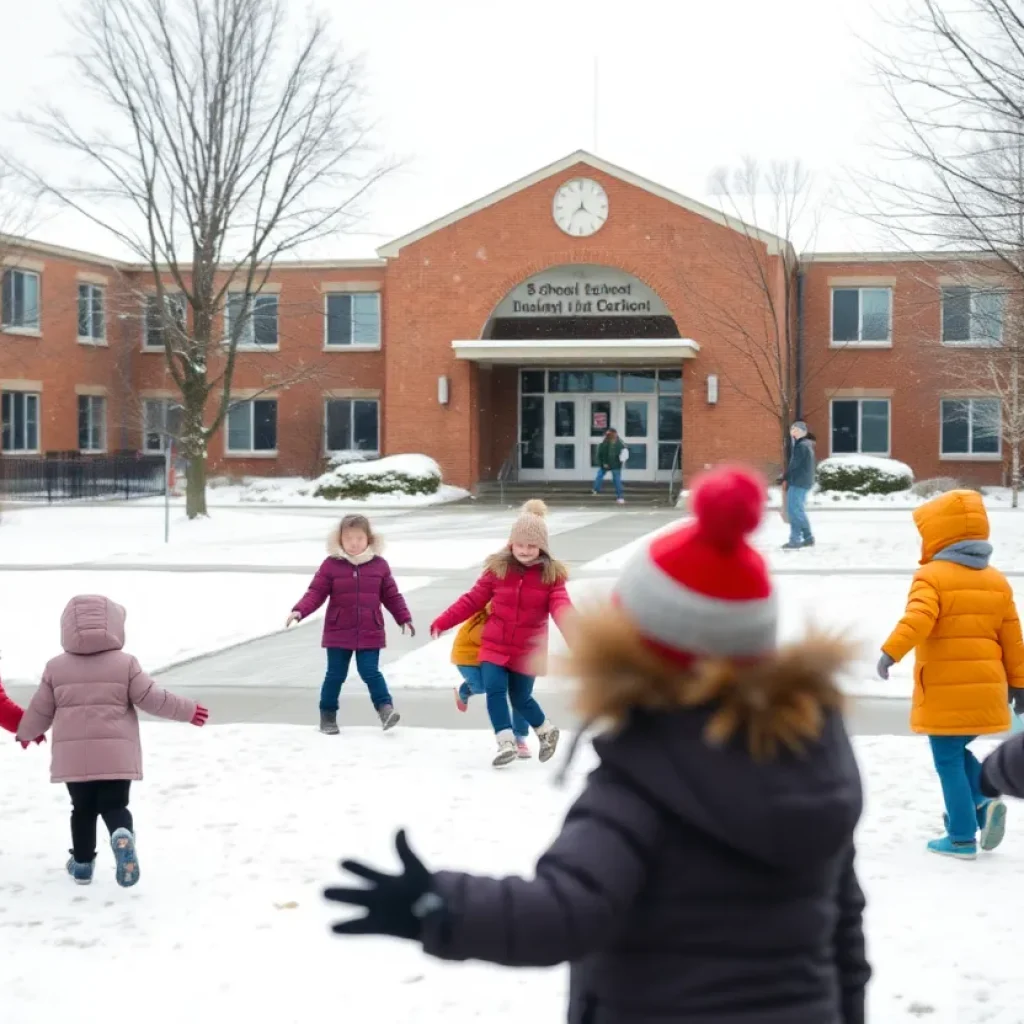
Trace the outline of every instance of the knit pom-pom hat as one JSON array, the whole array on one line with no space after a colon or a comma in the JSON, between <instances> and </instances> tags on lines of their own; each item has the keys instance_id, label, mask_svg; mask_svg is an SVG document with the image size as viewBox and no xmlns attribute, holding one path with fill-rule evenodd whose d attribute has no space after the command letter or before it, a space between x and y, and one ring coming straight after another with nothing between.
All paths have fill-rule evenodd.
<instances>
[{"instance_id":1,"label":"knit pom-pom hat","mask_svg":"<svg viewBox=\"0 0 1024 1024\"><path fill-rule=\"evenodd\" d=\"M746 542L762 519L766 495L764 482L751 470L724 466L696 480L692 492L693 521L656 538L627 564L613 593L617 605L630 618L650 647L667 659L684 666L700 658L756 659L775 650L777 638L777 602L764 558Z\"/></svg>"},{"instance_id":2,"label":"knit pom-pom hat","mask_svg":"<svg viewBox=\"0 0 1024 1024\"><path fill-rule=\"evenodd\" d=\"M550 554L548 530L546 521L547 507L545 503L538 499L531 499L523 505L510 533L509 544L535 545L545 554Z\"/></svg>"}]
</instances>

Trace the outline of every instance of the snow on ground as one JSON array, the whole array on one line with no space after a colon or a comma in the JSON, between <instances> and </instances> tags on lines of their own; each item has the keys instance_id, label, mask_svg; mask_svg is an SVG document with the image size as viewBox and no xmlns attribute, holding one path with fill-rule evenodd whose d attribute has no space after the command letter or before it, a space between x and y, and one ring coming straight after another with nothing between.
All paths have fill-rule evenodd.
<instances>
[{"instance_id":1,"label":"snow on ground","mask_svg":"<svg viewBox=\"0 0 1024 1024\"><path fill-rule=\"evenodd\" d=\"M6 573L0 593L0 620L5 624L0 642L0 674L6 682L36 684L47 661L60 653L60 615L68 600L79 593L100 593L127 608L127 648L150 674L176 663L282 630L289 611L306 590L310 577L281 574L134 572L93 572L31 571ZM399 587L407 593L429 584L431 577L398 576ZM323 616L322 610L308 622Z\"/></svg>"},{"instance_id":2,"label":"snow on ground","mask_svg":"<svg viewBox=\"0 0 1024 1024\"><path fill-rule=\"evenodd\" d=\"M447 965L427 958L412 944L380 939L336 940L327 929L345 910L323 903L321 887L339 882L337 859L353 855L384 867L398 864L391 846L394 828L407 825L413 845L430 866L531 873L537 856L552 839L593 755L581 749L569 787L553 786L554 767L524 762L503 773L489 768L490 744L480 732L351 730L331 739L299 726L190 727L145 724L146 781L133 787L141 867L141 884L130 891L115 887L111 854L102 845L93 886L76 888L65 875L68 805L64 788L47 784L48 750L0 744L0 934L4 938L0 969L4 1024L107 1023L120 1005L145 1024L173 1024L188 1019L272 1020L285 1024L347 1016L380 1024L519 1023L525 1014L540 1024L564 1020L566 970L513 971L476 964ZM877 974L869 990L869 1019L894 1024L926 1019L934 1024L1019 1024L1024 995L1017 940L1024 903L1024 813L1011 806L1010 831L1002 849L973 863L954 863L927 855L923 844L940 832L940 797L923 740L887 737L856 740L868 801L858 840L858 870L868 897L868 949Z\"/></svg>"},{"instance_id":3,"label":"snow on ground","mask_svg":"<svg viewBox=\"0 0 1024 1024\"><path fill-rule=\"evenodd\" d=\"M470 491L443 483L434 494L381 494L366 498L329 499L315 496L312 492L317 482L300 478L254 478L240 485L227 485L216 488L211 500L219 505L240 504L254 504L332 508L341 510L404 509L424 508L461 501L470 497Z\"/></svg>"}]
</instances>

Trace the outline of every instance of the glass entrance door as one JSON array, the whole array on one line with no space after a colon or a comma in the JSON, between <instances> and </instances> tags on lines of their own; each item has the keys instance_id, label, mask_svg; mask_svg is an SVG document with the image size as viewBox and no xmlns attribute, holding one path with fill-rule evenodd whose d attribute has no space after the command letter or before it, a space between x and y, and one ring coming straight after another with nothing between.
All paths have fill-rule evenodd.
<instances>
[{"instance_id":1,"label":"glass entrance door","mask_svg":"<svg viewBox=\"0 0 1024 1024\"><path fill-rule=\"evenodd\" d=\"M584 480L589 474L589 460L586 448L585 423L584 417L585 399L581 396L552 396L547 396L545 420L548 426L545 437L545 454L546 478L553 480Z\"/></svg>"}]
</instances>

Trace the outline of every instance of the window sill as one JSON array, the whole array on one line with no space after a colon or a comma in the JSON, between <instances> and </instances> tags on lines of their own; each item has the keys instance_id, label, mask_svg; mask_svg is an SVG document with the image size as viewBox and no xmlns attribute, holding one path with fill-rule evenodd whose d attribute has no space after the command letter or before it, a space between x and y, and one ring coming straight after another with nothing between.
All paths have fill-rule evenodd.
<instances>
[{"instance_id":1,"label":"window sill","mask_svg":"<svg viewBox=\"0 0 1024 1024\"><path fill-rule=\"evenodd\" d=\"M41 338L42 334L41 329L37 328L33 328L12 326L4 326L0 328L0 333L16 336L31 337Z\"/></svg>"},{"instance_id":2,"label":"window sill","mask_svg":"<svg viewBox=\"0 0 1024 1024\"><path fill-rule=\"evenodd\" d=\"M357 450L326 450L325 455L329 458L337 458L342 457L353 462L375 460L381 457L379 451Z\"/></svg>"},{"instance_id":3,"label":"window sill","mask_svg":"<svg viewBox=\"0 0 1024 1024\"><path fill-rule=\"evenodd\" d=\"M280 345L268 346L260 345L238 344L235 348L235 353L259 353L263 352L270 353L275 353L280 352ZM224 343L222 347L226 351L230 351L230 343Z\"/></svg>"},{"instance_id":4,"label":"window sill","mask_svg":"<svg viewBox=\"0 0 1024 1024\"><path fill-rule=\"evenodd\" d=\"M830 349L837 350L850 349L865 350L879 350L892 349L893 345L892 340L886 341L871 342L859 341L844 342L830 341L829 345Z\"/></svg>"},{"instance_id":5,"label":"window sill","mask_svg":"<svg viewBox=\"0 0 1024 1024\"><path fill-rule=\"evenodd\" d=\"M225 458L234 459L276 459L278 456L278 451L233 451L229 450L224 453Z\"/></svg>"},{"instance_id":6,"label":"window sill","mask_svg":"<svg viewBox=\"0 0 1024 1024\"><path fill-rule=\"evenodd\" d=\"M103 338L101 339L78 336L77 340L77 344L88 347L109 347L109 343L107 339Z\"/></svg>"},{"instance_id":7,"label":"window sill","mask_svg":"<svg viewBox=\"0 0 1024 1024\"><path fill-rule=\"evenodd\" d=\"M79 454L83 456L104 455L108 454L108 450L104 448L102 449L79 449Z\"/></svg>"},{"instance_id":8,"label":"window sill","mask_svg":"<svg viewBox=\"0 0 1024 1024\"><path fill-rule=\"evenodd\" d=\"M940 454L940 461L947 462L988 462L997 463L1002 461L1003 457L1002 453L994 454Z\"/></svg>"},{"instance_id":9,"label":"window sill","mask_svg":"<svg viewBox=\"0 0 1024 1024\"><path fill-rule=\"evenodd\" d=\"M942 347L954 349L999 349L1003 348L1002 342L996 342L985 340L955 341L948 341L942 340L940 343Z\"/></svg>"},{"instance_id":10,"label":"window sill","mask_svg":"<svg viewBox=\"0 0 1024 1024\"><path fill-rule=\"evenodd\" d=\"M358 345L333 345L325 344L323 348L324 352L338 353L357 352L378 352L383 349L380 343L373 345L362 344Z\"/></svg>"},{"instance_id":11,"label":"window sill","mask_svg":"<svg viewBox=\"0 0 1024 1024\"><path fill-rule=\"evenodd\" d=\"M154 346L142 345L140 348L141 352L145 354L154 354L161 355L165 353L165 349L162 345L158 347Z\"/></svg>"},{"instance_id":12,"label":"window sill","mask_svg":"<svg viewBox=\"0 0 1024 1024\"><path fill-rule=\"evenodd\" d=\"M861 458L871 458L892 459L891 450L883 453L871 452L862 452L850 453L852 452L837 453L830 451L829 459L841 459L848 458L852 459Z\"/></svg>"},{"instance_id":13,"label":"window sill","mask_svg":"<svg viewBox=\"0 0 1024 1024\"><path fill-rule=\"evenodd\" d=\"M3 450L2 454L6 457L40 457L41 452L38 448L33 450Z\"/></svg>"}]
</instances>

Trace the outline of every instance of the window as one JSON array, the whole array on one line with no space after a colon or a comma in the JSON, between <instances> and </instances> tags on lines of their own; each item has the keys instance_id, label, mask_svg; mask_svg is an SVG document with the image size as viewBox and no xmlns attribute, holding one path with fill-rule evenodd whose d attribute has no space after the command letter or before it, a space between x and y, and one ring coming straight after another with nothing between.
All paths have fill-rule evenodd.
<instances>
[{"instance_id":1,"label":"window","mask_svg":"<svg viewBox=\"0 0 1024 1024\"><path fill-rule=\"evenodd\" d=\"M143 346L149 349L164 349L163 327L166 321L176 326L178 330L184 331L186 327L186 301L182 294L173 293L164 295L165 311L162 316L158 296L152 295L147 298L145 313Z\"/></svg>"},{"instance_id":2,"label":"window","mask_svg":"<svg viewBox=\"0 0 1024 1024\"><path fill-rule=\"evenodd\" d=\"M954 345L1001 345L1002 339L1004 294L998 291L959 287L942 288L942 343Z\"/></svg>"},{"instance_id":3,"label":"window","mask_svg":"<svg viewBox=\"0 0 1024 1024\"><path fill-rule=\"evenodd\" d=\"M353 452L377 454L379 450L379 402L374 399L331 399L326 402L325 411L326 451L330 453Z\"/></svg>"},{"instance_id":4,"label":"window","mask_svg":"<svg viewBox=\"0 0 1024 1024\"><path fill-rule=\"evenodd\" d=\"M248 304L251 312L244 312L245 298L245 294L229 294L225 309L225 319L224 330L226 343L230 343L235 326L244 313L244 318L237 344L241 348L276 348L278 344L278 295L260 295L250 296Z\"/></svg>"},{"instance_id":5,"label":"window","mask_svg":"<svg viewBox=\"0 0 1024 1024\"><path fill-rule=\"evenodd\" d=\"M78 439L80 452L102 452L106 450L106 398L102 396L79 395L78 400Z\"/></svg>"},{"instance_id":6,"label":"window","mask_svg":"<svg viewBox=\"0 0 1024 1024\"><path fill-rule=\"evenodd\" d=\"M30 330L40 330L40 278L37 273L15 269L8 269L3 272L2 289L2 327L7 328Z\"/></svg>"},{"instance_id":7,"label":"window","mask_svg":"<svg viewBox=\"0 0 1024 1024\"><path fill-rule=\"evenodd\" d=\"M842 344L887 344L891 342L891 288L833 288L832 293L832 342Z\"/></svg>"},{"instance_id":8,"label":"window","mask_svg":"<svg viewBox=\"0 0 1024 1024\"><path fill-rule=\"evenodd\" d=\"M104 292L101 286L90 284L78 284L78 338L93 341L103 341L105 337Z\"/></svg>"},{"instance_id":9,"label":"window","mask_svg":"<svg viewBox=\"0 0 1024 1024\"><path fill-rule=\"evenodd\" d=\"M954 457L989 456L998 457L1001 452L1001 407L999 399L967 398L963 399L945 399L941 401L941 432L940 455Z\"/></svg>"},{"instance_id":10,"label":"window","mask_svg":"<svg viewBox=\"0 0 1024 1024\"><path fill-rule=\"evenodd\" d=\"M888 456L890 449L890 402L886 399L836 399L831 402L831 451L832 455L851 454L867 454Z\"/></svg>"},{"instance_id":11,"label":"window","mask_svg":"<svg viewBox=\"0 0 1024 1024\"><path fill-rule=\"evenodd\" d=\"M381 343L380 318L380 293L338 293L328 295L326 299L326 346L331 348L338 347L368 347L379 348Z\"/></svg>"},{"instance_id":12,"label":"window","mask_svg":"<svg viewBox=\"0 0 1024 1024\"><path fill-rule=\"evenodd\" d=\"M182 410L179 404L170 399L144 399L143 404L143 450L150 453L164 453L169 441L176 439L180 436Z\"/></svg>"},{"instance_id":13,"label":"window","mask_svg":"<svg viewBox=\"0 0 1024 1024\"><path fill-rule=\"evenodd\" d=\"M2 447L5 452L17 452L30 453L39 451L39 395L34 393L18 392L2 392Z\"/></svg>"},{"instance_id":14,"label":"window","mask_svg":"<svg viewBox=\"0 0 1024 1024\"><path fill-rule=\"evenodd\" d=\"M227 418L227 429L226 450L231 453L277 453L277 399L257 399L236 404L229 411Z\"/></svg>"}]
</instances>

